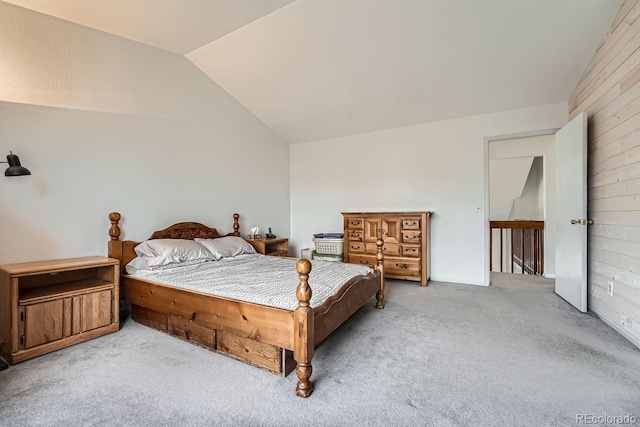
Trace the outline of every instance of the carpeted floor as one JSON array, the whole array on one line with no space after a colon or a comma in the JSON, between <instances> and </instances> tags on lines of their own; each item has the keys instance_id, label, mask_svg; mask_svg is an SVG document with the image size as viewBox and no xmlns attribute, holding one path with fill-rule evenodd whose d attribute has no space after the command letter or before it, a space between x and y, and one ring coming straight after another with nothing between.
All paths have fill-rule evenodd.
<instances>
[{"instance_id":1,"label":"carpeted floor","mask_svg":"<svg viewBox=\"0 0 640 427\"><path fill-rule=\"evenodd\" d=\"M526 426L575 425L580 413L598 417L631 415L640 420L640 351L597 318L578 312L554 294L551 281L529 284L497 274L491 288L432 282L427 289L404 281L388 281L387 306L380 312L371 301L322 345L313 360L315 391L308 400L295 397L296 374L283 378L189 344L127 320L119 332L18 364L0 373L0 426L77 426L100 425L170 426L181 425L261 426L317 425L420 426Z\"/></svg>"}]
</instances>

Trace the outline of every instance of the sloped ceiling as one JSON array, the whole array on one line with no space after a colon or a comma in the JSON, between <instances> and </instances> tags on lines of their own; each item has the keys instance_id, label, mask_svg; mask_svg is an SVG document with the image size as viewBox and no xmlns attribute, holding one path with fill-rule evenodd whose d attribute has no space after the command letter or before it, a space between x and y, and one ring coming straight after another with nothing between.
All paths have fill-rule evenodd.
<instances>
[{"instance_id":1,"label":"sloped ceiling","mask_svg":"<svg viewBox=\"0 0 640 427\"><path fill-rule=\"evenodd\" d=\"M621 5L622 0L202 0L59 0L13 0L9 2L184 55L289 143L297 143L460 117L567 101Z\"/></svg>"}]
</instances>

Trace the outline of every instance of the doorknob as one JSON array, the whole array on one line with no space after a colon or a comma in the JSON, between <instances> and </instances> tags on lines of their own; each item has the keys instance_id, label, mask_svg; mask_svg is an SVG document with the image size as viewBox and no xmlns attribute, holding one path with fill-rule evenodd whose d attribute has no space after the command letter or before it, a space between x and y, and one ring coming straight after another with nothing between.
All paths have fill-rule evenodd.
<instances>
[{"instance_id":1,"label":"doorknob","mask_svg":"<svg viewBox=\"0 0 640 427\"><path fill-rule=\"evenodd\" d=\"M584 225L592 225L594 224L594 220L592 219L572 219L571 222L571 224Z\"/></svg>"}]
</instances>

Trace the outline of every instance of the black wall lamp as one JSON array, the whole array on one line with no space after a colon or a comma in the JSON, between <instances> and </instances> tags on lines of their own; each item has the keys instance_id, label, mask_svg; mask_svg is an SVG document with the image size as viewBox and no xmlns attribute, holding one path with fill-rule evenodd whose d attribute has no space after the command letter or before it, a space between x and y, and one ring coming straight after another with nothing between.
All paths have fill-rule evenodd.
<instances>
[{"instance_id":1,"label":"black wall lamp","mask_svg":"<svg viewBox=\"0 0 640 427\"><path fill-rule=\"evenodd\" d=\"M1 163L8 163L9 165L5 172L5 176L16 176L31 175L30 171L21 165L18 156L13 154L10 150L10 155L7 155L7 162L0 162Z\"/></svg>"}]
</instances>

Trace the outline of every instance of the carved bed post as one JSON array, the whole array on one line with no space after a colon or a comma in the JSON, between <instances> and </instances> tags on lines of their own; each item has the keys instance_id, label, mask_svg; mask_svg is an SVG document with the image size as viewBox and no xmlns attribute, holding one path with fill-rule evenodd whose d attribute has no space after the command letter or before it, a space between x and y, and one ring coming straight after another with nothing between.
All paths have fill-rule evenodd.
<instances>
[{"instance_id":1,"label":"carved bed post","mask_svg":"<svg viewBox=\"0 0 640 427\"><path fill-rule=\"evenodd\" d=\"M294 310L294 358L297 363L296 370L296 374L299 378L296 390L296 395L305 398L309 396L313 391L313 384L310 380L312 373L312 367L311 362L314 352L314 310L310 306L309 302L311 298L312 291L308 283L308 276L311 270L311 265L310 261L301 259L296 263L296 269L301 279L296 291L296 295L299 302L298 308Z\"/></svg>"},{"instance_id":2,"label":"carved bed post","mask_svg":"<svg viewBox=\"0 0 640 427\"><path fill-rule=\"evenodd\" d=\"M239 221L238 221L240 216L238 213L234 213L233 216L234 221L233 225L234 233L235 236L241 236L241 235L239 231Z\"/></svg>"},{"instance_id":3,"label":"carved bed post","mask_svg":"<svg viewBox=\"0 0 640 427\"><path fill-rule=\"evenodd\" d=\"M375 307L379 309L384 309L384 282L385 278L384 271L384 265L383 261L384 259L383 248L384 242L380 235L376 241L377 249L376 259L377 261L376 269L380 272L381 279L380 286L380 290L376 294L377 303L376 303ZM385 231L380 228L379 232L382 233Z\"/></svg>"},{"instance_id":4,"label":"carved bed post","mask_svg":"<svg viewBox=\"0 0 640 427\"><path fill-rule=\"evenodd\" d=\"M119 220L121 219L121 215L117 212L111 212L109 215L109 219L111 223L111 226L109 230L110 241L108 243L108 256L122 261L122 241L118 240L121 233L119 226ZM120 268L124 268L121 265Z\"/></svg>"}]
</instances>

